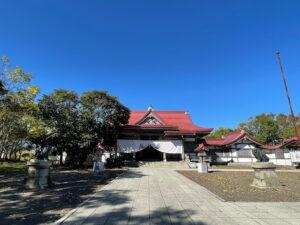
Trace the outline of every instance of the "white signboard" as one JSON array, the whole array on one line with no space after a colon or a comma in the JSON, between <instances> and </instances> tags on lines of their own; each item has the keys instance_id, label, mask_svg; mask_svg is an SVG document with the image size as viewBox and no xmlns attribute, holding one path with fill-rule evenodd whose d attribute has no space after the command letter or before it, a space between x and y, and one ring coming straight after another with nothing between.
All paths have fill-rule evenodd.
<instances>
[{"instance_id":1,"label":"white signboard","mask_svg":"<svg viewBox=\"0 0 300 225\"><path fill-rule=\"evenodd\" d=\"M300 151L290 151L291 159L292 162L295 163L300 163Z\"/></svg>"}]
</instances>

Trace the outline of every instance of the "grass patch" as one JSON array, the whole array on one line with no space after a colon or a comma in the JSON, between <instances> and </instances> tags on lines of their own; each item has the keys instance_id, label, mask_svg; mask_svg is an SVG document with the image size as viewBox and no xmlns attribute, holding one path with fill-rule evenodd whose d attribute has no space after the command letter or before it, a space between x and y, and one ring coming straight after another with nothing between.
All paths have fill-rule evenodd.
<instances>
[{"instance_id":1,"label":"grass patch","mask_svg":"<svg viewBox=\"0 0 300 225\"><path fill-rule=\"evenodd\" d=\"M27 166L25 162L0 162L0 173L6 173L21 172L25 172L27 170Z\"/></svg>"}]
</instances>

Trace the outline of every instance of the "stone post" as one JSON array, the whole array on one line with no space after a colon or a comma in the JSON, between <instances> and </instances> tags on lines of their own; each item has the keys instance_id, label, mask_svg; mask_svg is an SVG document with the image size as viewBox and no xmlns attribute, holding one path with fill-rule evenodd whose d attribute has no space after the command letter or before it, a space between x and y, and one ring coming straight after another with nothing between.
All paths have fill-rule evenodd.
<instances>
[{"instance_id":1,"label":"stone post","mask_svg":"<svg viewBox=\"0 0 300 225\"><path fill-rule=\"evenodd\" d=\"M208 173L208 164L205 162L199 162L201 163L197 163L197 167L198 173Z\"/></svg>"},{"instance_id":2,"label":"stone post","mask_svg":"<svg viewBox=\"0 0 300 225\"><path fill-rule=\"evenodd\" d=\"M273 163L265 162L257 162L252 164L252 168L254 169L254 178L253 182L251 186L257 187L259 188L278 187L280 186L280 184L276 173L275 172L276 167Z\"/></svg>"},{"instance_id":3,"label":"stone post","mask_svg":"<svg viewBox=\"0 0 300 225\"><path fill-rule=\"evenodd\" d=\"M28 176L29 177L25 178L25 186L29 188L44 188L49 186L50 182L49 169L52 163L52 162L48 160L43 160L33 159L28 162L27 161L28 171Z\"/></svg>"}]
</instances>

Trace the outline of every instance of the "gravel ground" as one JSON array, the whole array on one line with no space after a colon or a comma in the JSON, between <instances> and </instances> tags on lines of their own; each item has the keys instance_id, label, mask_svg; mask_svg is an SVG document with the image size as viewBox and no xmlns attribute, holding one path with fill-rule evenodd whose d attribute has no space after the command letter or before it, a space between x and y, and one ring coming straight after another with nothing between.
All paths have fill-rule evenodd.
<instances>
[{"instance_id":1,"label":"gravel ground","mask_svg":"<svg viewBox=\"0 0 300 225\"><path fill-rule=\"evenodd\" d=\"M229 201L239 201L262 202L300 202L300 173L277 172L280 182L282 186L279 188L273 188L261 189L250 186L253 180L254 173L250 172L214 172L205 174L203 173L199 173L196 171L176 171L183 175L206 188L219 196L223 199Z\"/></svg>"},{"instance_id":2,"label":"gravel ground","mask_svg":"<svg viewBox=\"0 0 300 225\"><path fill-rule=\"evenodd\" d=\"M54 184L53 186L42 190L40 189L26 189L22 183L23 180L26 173L22 172L6 173L0 173L0 224L7 224L11 225L16 224L28 225L41 224L51 224L63 216L70 210L74 208L106 184L124 171L121 169L116 169L112 170L106 170L102 174L97 174L87 170L55 170L50 173Z\"/></svg>"}]
</instances>

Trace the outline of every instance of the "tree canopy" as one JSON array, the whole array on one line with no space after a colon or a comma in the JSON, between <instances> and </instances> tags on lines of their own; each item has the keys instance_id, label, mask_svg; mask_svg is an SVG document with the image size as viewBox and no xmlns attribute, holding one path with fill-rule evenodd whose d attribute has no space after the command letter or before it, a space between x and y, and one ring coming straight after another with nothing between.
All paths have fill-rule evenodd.
<instances>
[{"instance_id":1,"label":"tree canopy","mask_svg":"<svg viewBox=\"0 0 300 225\"><path fill-rule=\"evenodd\" d=\"M228 128L219 127L218 129L213 132L208 136L206 137L211 138L222 138L222 136L229 133L233 131L232 129Z\"/></svg>"},{"instance_id":2,"label":"tree canopy","mask_svg":"<svg viewBox=\"0 0 300 225\"><path fill-rule=\"evenodd\" d=\"M114 147L120 124L127 124L129 117L129 109L122 105L117 98L108 94L107 91L96 91L86 92L79 98L78 94L73 91L70 91L62 89L57 89L48 95L44 95L38 102L39 113L39 119L43 120L49 131L48 138L45 138L43 134L38 141L42 144L48 144L54 146L61 156L63 151L67 152L71 164L78 163L76 164L82 165L88 153L92 152L100 141L102 138L104 141L104 145L109 149Z\"/></svg>"},{"instance_id":3,"label":"tree canopy","mask_svg":"<svg viewBox=\"0 0 300 225\"><path fill-rule=\"evenodd\" d=\"M266 114L265 112L254 117L249 117L248 121L239 123L237 127L233 129L220 127L209 135L208 138L221 138L225 134L229 133L235 130L239 130L243 129L255 138L260 141L267 144L273 145L281 143L286 139L296 136L292 121L291 115L286 115L282 113L277 115L273 113ZM294 119L296 119L298 131L300 127L300 114Z\"/></svg>"},{"instance_id":4,"label":"tree canopy","mask_svg":"<svg viewBox=\"0 0 300 225\"><path fill-rule=\"evenodd\" d=\"M27 142L42 147L49 145L55 147L57 153L61 155L64 151L68 153L71 164L82 164L88 153L94 151L100 140L104 140L102 144L108 149L115 147L116 139L121 124L127 124L129 117L129 109L121 104L115 96L109 95L107 91L95 91L85 92L80 96L74 91L61 89L57 89L48 95L44 95L39 99L36 98L40 91L38 87L31 84L32 74L23 72L19 66L11 67L9 59L3 55L0 60L0 158L9 158L11 154L15 153L24 149Z\"/></svg>"},{"instance_id":5,"label":"tree canopy","mask_svg":"<svg viewBox=\"0 0 300 225\"><path fill-rule=\"evenodd\" d=\"M24 73L22 69L17 66L11 69L10 60L6 56L0 57L0 158L9 158L11 154L15 153L22 150L26 141L30 134L31 130L34 126L35 118L34 114L37 108L34 101L36 98L40 90L37 86L31 85L32 73Z\"/></svg>"}]
</instances>

